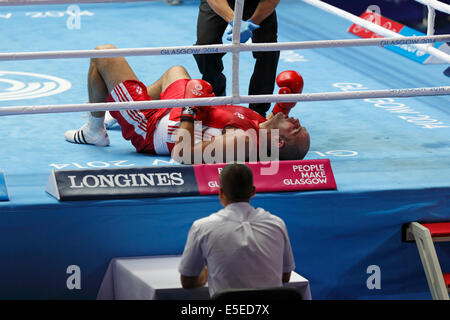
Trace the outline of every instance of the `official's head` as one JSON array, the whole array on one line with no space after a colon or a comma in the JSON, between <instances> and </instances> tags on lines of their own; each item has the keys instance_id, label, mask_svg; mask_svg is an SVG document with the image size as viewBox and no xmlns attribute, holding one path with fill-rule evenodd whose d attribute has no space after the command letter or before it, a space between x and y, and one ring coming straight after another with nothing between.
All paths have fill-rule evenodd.
<instances>
[{"instance_id":1,"label":"official's head","mask_svg":"<svg viewBox=\"0 0 450 320\"><path fill-rule=\"evenodd\" d=\"M225 166L221 171L219 180L220 180L219 196L221 203L225 206L234 202L249 202L251 197L253 197L255 193L255 188L253 184L253 174L250 168L246 164L233 163Z\"/></svg>"}]
</instances>

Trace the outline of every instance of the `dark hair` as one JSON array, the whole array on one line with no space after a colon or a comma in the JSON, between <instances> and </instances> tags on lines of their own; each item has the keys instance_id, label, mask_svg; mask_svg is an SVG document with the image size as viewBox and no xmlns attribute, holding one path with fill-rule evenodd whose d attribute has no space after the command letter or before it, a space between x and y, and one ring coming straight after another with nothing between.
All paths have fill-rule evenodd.
<instances>
[{"instance_id":1,"label":"dark hair","mask_svg":"<svg viewBox=\"0 0 450 320\"><path fill-rule=\"evenodd\" d=\"M233 163L225 166L222 170L220 174L220 186L228 200L236 202L239 201L248 201L252 195L253 189L253 174L251 169L245 164Z\"/></svg>"}]
</instances>

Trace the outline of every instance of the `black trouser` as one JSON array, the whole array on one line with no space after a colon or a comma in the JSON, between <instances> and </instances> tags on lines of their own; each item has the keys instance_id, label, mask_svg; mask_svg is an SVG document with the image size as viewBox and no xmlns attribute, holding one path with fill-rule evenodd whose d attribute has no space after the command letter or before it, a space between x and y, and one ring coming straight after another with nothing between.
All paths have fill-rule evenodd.
<instances>
[{"instance_id":1,"label":"black trouser","mask_svg":"<svg viewBox=\"0 0 450 320\"><path fill-rule=\"evenodd\" d=\"M280 51L274 51L272 52L253 52L253 57L256 59L253 73L250 81L248 93L250 95L273 94L275 80ZM197 40L196 45L222 44L222 36L228 24L212 10L205 0L202 0L200 5L197 26ZM222 96L226 95L226 77L222 72L224 68L222 60L225 53L218 54L205 54L193 55L196 61L199 69L203 76L202 79L209 82L212 86L216 96ZM277 20L275 11L261 23L259 28L253 32L252 43L262 43L277 42ZM249 107L264 116L270 108L270 103L262 103L258 104L250 104ZM244 7L243 20L249 19L253 13L254 8L248 7Z\"/></svg>"}]
</instances>

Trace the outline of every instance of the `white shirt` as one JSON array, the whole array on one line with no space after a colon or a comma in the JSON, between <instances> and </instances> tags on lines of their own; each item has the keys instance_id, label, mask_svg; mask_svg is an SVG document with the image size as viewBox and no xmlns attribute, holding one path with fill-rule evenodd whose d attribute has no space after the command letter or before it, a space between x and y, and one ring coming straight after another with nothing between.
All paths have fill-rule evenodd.
<instances>
[{"instance_id":1,"label":"white shirt","mask_svg":"<svg viewBox=\"0 0 450 320\"><path fill-rule=\"evenodd\" d=\"M227 205L224 209L207 217L195 221L191 227L179 267L179 272L185 276L199 276L206 263L208 267L208 282L209 292L211 296L219 290L231 288L249 288L282 286L282 273L294 271L295 264L286 226L282 219L260 208L255 209L247 202L239 202Z\"/></svg>"}]
</instances>

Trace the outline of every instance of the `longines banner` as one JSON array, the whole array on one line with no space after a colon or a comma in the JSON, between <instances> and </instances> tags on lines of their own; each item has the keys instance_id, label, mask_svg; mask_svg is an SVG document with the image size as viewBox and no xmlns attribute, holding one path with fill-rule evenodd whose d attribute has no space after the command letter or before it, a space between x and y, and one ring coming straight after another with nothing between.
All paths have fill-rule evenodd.
<instances>
[{"instance_id":1,"label":"longines banner","mask_svg":"<svg viewBox=\"0 0 450 320\"><path fill-rule=\"evenodd\" d=\"M113 199L157 197L192 196L217 194L219 189L219 176L222 169L226 164L203 164L197 165L162 166L109 169L69 170L53 170L49 178L46 190L49 194L61 201L74 200ZM272 192L318 190L336 189L337 188L329 159L312 160L286 161L262 163L247 163L254 173L254 182L257 192Z\"/></svg>"}]
</instances>

